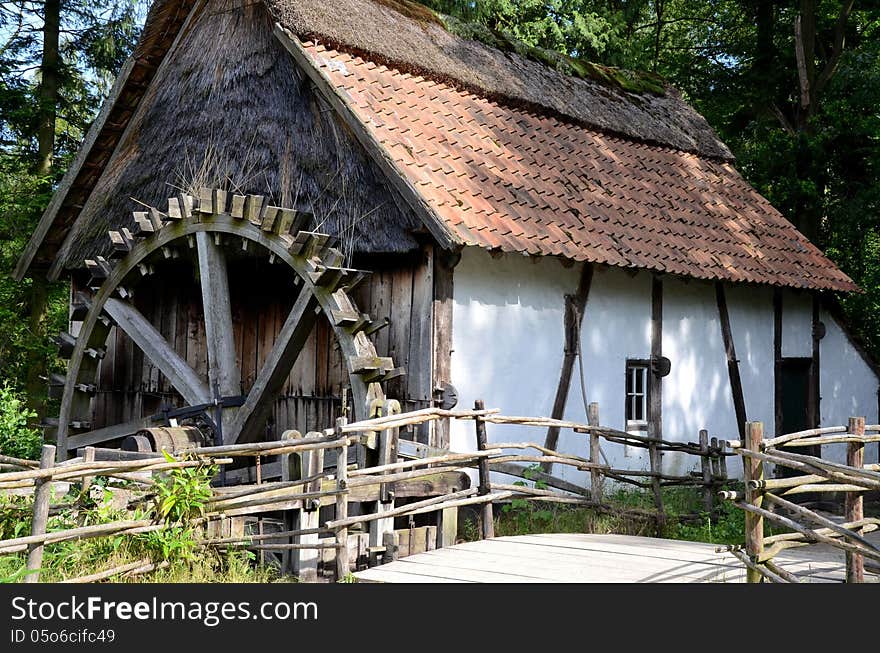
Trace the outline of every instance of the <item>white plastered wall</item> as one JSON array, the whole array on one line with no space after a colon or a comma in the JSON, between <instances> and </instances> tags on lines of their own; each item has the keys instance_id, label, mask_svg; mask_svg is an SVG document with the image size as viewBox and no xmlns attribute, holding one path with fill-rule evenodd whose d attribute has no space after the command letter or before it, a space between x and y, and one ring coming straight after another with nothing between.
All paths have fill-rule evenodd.
<instances>
[{"instance_id":1,"label":"white plastered wall","mask_svg":"<svg viewBox=\"0 0 880 653\"><path fill-rule=\"evenodd\" d=\"M878 424L878 378L849 340L841 325L823 309L819 317L826 327L826 335L820 342L820 366L821 426L846 425L849 417L864 416L868 424ZM845 463L846 445L828 445L823 448L823 458ZM878 462L878 446L876 442L866 446L865 456L866 462Z\"/></svg>"},{"instance_id":2,"label":"white plastered wall","mask_svg":"<svg viewBox=\"0 0 880 653\"><path fill-rule=\"evenodd\" d=\"M687 442L698 442L700 429L706 429L711 437L722 439L736 438L738 434L714 284L698 281L687 281L666 277L663 281L663 325L662 352L671 362L670 374L662 380L662 402L663 439ZM663 457L663 471L676 476L700 469L698 458L679 453L666 453Z\"/></svg>"},{"instance_id":3,"label":"white plastered wall","mask_svg":"<svg viewBox=\"0 0 880 653\"><path fill-rule=\"evenodd\" d=\"M507 415L550 415L563 358L564 340L564 294L575 292L579 273L577 265L565 269L558 260L547 258L532 259L521 255L503 255L495 259L484 250L467 247L454 271L452 380L459 393L459 408L472 408L475 399L484 399L487 406L501 409ZM488 425L488 436L491 441L544 441L544 430L520 427ZM453 421L450 431L450 447L458 452L476 448L473 422Z\"/></svg>"},{"instance_id":4,"label":"white plastered wall","mask_svg":"<svg viewBox=\"0 0 880 653\"><path fill-rule=\"evenodd\" d=\"M461 408L470 408L478 397L507 414L550 416L562 363L564 343L564 294L575 293L581 266L563 267L556 259L536 259L508 254L495 258L480 249L466 248L454 273L452 380L459 392ZM663 355L671 359L671 372L663 381L663 438L695 442L702 427L721 440L739 437L713 283L695 280L688 281L664 276ZM624 429L625 359L650 357L651 275L612 268L597 270L593 277L581 335L587 403L599 402L601 424ZM774 423L773 302L770 288L725 286L748 420L765 422L765 432L772 435ZM822 314L828 333L821 343L822 425L843 424L850 415L867 415L869 423L876 418L878 381L832 317ZM811 356L811 297L806 293L784 292L783 297L783 355ZM644 450L607 444L602 448L612 466L633 469L648 467ZM489 441L544 441L545 429L489 425ZM565 415L567 419L586 422L579 370L575 365ZM461 451L475 449L473 423L453 422L450 447ZM587 453L586 437L562 430L558 449L583 456ZM696 461L666 453L663 471L680 475L696 468ZM572 482L587 483L587 474L556 465L554 473ZM741 473L737 458L729 458L728 471L732 476ZM877 460L877 445L870 445L867 460Z\"/></svg>"}]
</instances>

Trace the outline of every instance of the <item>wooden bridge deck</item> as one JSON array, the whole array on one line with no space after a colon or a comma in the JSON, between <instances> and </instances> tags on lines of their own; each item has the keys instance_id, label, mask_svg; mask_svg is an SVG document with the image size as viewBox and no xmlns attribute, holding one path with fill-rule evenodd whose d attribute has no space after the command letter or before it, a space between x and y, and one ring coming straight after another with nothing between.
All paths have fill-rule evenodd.
<instances>
[{"instance_id":1,"label":"wooden bridge deck","mask_svg":"<svg viewBox=\"0 0 880 653\"><path fill-rule=\"evenodd\" d=\"M354 574L360 582L423 583L473 582L482 583L578 583L601 582L624 583L665 582L686 583L719 582L745 582L745 567L730 553L716 553L714 544L620 535L572 534L542 534L507 537L464 543L411 556ZM841 582L844 577L843 555L834 549L815 545L782 553L774 559L786 569L802 578L803 582ZM866 573L866 580L877 580L876 576Z\"/></svg>"}]
</instances>

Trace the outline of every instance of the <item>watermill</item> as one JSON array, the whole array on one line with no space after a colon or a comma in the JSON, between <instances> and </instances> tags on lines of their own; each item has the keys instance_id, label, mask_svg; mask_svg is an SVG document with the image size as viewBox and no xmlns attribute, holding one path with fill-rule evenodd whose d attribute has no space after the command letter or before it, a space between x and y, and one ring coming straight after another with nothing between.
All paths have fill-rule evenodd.
<instances>
[{"instance_id":1,"label":"watermill","mask_svg":"<svg viewBox=\"0 0 880 653\"><path fill-rule=\"evenodd\" d=\"M85 260L88 281L75 295L70 316L77 333L62 333L57 340L63 357L68 359L67 375L54 375L49 383L53 395L61 400L59 416L47 424L57 442L60 458L81 447L121 445L136 449L157 448L157 441L145 441L138 433L163 433L156 428L190 425L190 433L213 444L234 444L262 439L271 406L322 315L326 319L346 367L353 419L366 418L370 402L384 398L382 383L403 373L388 356L379 356L369 335L385 324L360 311L350 293L368 274L345 266L336 238L306 229L311 215L268 204L262 196L232 194L220 189L202 189L197 197L184 193L170 199L164 210L151 207L134 213L134 228L109 231L112 253ZM288 278L292 305L246 388L239 368L242 355L234 335L233 308L240 299L230 289L230 260L261 259ZM97 377L113 327L121 331L171 385L177 401L164 403L159 411L129 420L97 427L90 421L98 390ZM174 263L184 276L188 267L199 284L205 365L192 366L132 299L163 267Z\"/></svg>"}]
</instances>

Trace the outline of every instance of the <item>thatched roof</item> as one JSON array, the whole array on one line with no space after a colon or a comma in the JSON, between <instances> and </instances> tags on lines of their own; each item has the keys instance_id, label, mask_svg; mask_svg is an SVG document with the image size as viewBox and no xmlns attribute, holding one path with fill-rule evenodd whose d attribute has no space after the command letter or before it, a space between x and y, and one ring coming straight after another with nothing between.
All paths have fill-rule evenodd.
<instances>
[{"instance_id":1,"label":"thatched roof","mask_svg":"<svg viewBox=\"0 0 880 653\"><path fill-rule=\"evenodd\" d=\"M303 75L273 35L273 20L263 3L242 4L236 0L210 0L183 30L164 30L164 38L174 40L173 55L159 60L148 87L143 89L123 123L99 129L100 165L85 181L78 175L41 248L41 258L55 257L54 270L82 267L84 258L109 252L108 230L133 225L132 210L141 210L139 202L159 207L198 177L202 185L267 196L268 201L314 214L313 227L357 241L359 252L409 252L418 246L411 232L419 227L418 219L389 190L380 172L326 105L318 104ZM145 40L160 32L170 1L153 7L145 32Z\"/></svg>"},{"instance_id":2,"label":"thatched roof","mask_svg":"<svg viewBox=\"0 0 880 653\"><path fill-rule=\"evenodd\" d=\"M415 231L424 228L444 247L466 245L660 271L700 278L848 292L857 286L744 181L732 166L730 153L705 122L668 87L637 92L584 75L569 75L538 63L532 58L449 33L435 15L404 0L270 0L243 5L240 0L205 0L184 23L173 9L185 0L160 0L151 11L138 53L129 75L121 77L114 101L108 102L20 262L18 272L54 261L53 275L106 248L106 230L126 223L135 199L159 206L187 167L197 167L208 152L220 153L205 186L233 177L235 190L269 194L277 201L315 212L328 232L348 231L362 252L408 251L416 247ZM133 87L128 78L142 68Z\"/></svg>"},{"instance_id":3,"label":"thatched roof","mask_svg":"<svg viewBox=\"0 0 880 653\"><path fill-rule=\"evenodd\" d=\"M684 102L673 88L667 87L665 94L627 92L596 81L576 78L514 53L501 51L475 40L458 37L433 20L408 17L388 6L392 4L404 10L407 5L386 0L266 0L281 23L303 40L312 41L394 68L474 91L485 97L567 117L595 128L713 158L733 159L731 152L718 138L705 119Z\"/></svg>"}]
</instances>

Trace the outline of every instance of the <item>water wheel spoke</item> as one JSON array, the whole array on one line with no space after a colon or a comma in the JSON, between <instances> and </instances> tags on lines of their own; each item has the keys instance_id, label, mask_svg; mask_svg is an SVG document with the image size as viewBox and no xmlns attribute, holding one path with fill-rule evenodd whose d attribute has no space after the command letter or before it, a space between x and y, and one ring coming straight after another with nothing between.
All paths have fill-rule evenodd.
<instances>
[{"instance_id":1,"label":"water wheel spoke","mask_svg":"<svg viewBox=\"0 0 880 653\"><path fill-rule=\"evenodd\" d=\"M207 403L210 399L210 393L207 386L181 356L176 352L162 335L141 312L129 303L115 298L108 298L104 305L104 310L112 319L141 350L148 359L153 362L187 403L192 404Z\"/></svg>"},{"instance_id":2,"label":"water wheel spoke","mask_svg":"<svg viewBox=\"0 0 880 653\"><path fill-rule=\"evenodd\" d=\"M224 438L228 444L239 441L247 441L257 435L292 369L316 322L319 307L317 299L311 292L303 291L299 296L280 331L272 348L266 358L244 404L238 411L230 427L224 430Z\"/></svg>"},{"instance_id":3,"label":"water wheel spoke","mask_svg":"<svg viewBox=\"0 0 880 653\"><path fill-rule=\"evenodd\" d=\"M225 255L221 247L216 244L209 233L201 232L196 234L199 272L205 324L209 374L209 382L211 389L218 388L222 396L232 396L240 393L240 376L236 362L236 351L233 327L231 304Z\"/></svg>"}]
</instances>

